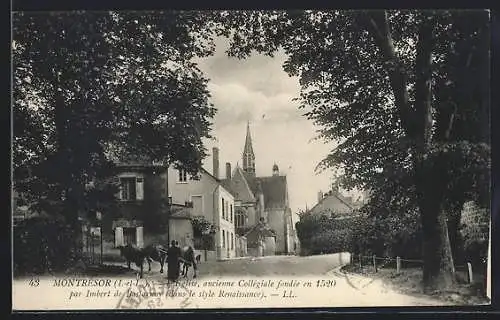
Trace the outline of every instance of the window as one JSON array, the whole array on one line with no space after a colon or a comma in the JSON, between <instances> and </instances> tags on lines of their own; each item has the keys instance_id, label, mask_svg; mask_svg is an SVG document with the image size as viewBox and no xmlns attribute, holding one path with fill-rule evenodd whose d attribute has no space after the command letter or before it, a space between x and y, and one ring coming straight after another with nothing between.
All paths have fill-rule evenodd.
<instances>
[{"instance_id":1,"label":"window","mask_svg":"<svg viewBox=\"0 0 500 320\"><path fill-rule=\"evenodd\" d=\"M223 197L222 200L222 218L225 219L225 201Z\"/></svg>"},{"instance_id":2,"label":"window","mask_svg":"<svg viewBox=\"0 0 500 320\"><path fill-rule=\"evenodd\" d=\"M233 206L234 205L230 204L230 222L233 222L234 215L233 214Z\"/></svg>"},{"instance_id":3,"label":"window","mask_svg":"<svg viewBox=\"0 0 500 320\"><path fill-rule=\"evenodd\" d=\"M178 182L187 182L187 174L186 170L180 169L178 171Z\"/></svg>"},{"instance_id":4,"label":"window","mask_svg":"<svg viewBox=\"0 0 500 320\"><path fill-rule=\"evenodd\" d=\"M143 178L137 177L120 177L120 199L124 201L137 200L143 200Z\"/></svg>"},{"instance_id":5,"label":"window","mask_svg":"<svg viewBox=\"0 0 500 320\"><path fill-rule=\"evenodd\" d=\"M231 250L235 249L234 248L234 235L231 231Z\"/></svg>"},{"instance_id":6,"label":"window","mask_svg":"<svg viewBox=\"0 0 500 320\"><path fill-rule=\"evenodd\" d=\"M222 243L222 247L225 247L226 237L225 230L222 230L223 239Z\"/></svg>"},{"instance_id":7,"label":"window","mask_svg":"<svg viewBox=\"0 0 500 320\"><path fill-rule=\"evenodd\" d=\"M226 200L226 204L224 205L226 205L225 209L226 215L226 220L229 220L229 208L228 204L229 204Z\"/></svg>"}]
</instances>

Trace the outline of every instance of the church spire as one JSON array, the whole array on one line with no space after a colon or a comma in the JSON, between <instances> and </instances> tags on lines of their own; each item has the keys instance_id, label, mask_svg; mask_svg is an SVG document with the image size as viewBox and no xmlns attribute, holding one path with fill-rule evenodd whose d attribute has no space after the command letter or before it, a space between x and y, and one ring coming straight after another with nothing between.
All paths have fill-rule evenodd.
<instances>
[{"instance_id":1,"label":"church spire","mask_svg":"<svg viewBox=\"0 0 500 320\"><path fill-rule=\"evenodd\" d=\"M253 150L251 136L250 130L249 121L247 121L247 130L245 144L243 154L242 156L243 160L243 171L255 175L255 156Z\"/></svg>"}]
</instances>

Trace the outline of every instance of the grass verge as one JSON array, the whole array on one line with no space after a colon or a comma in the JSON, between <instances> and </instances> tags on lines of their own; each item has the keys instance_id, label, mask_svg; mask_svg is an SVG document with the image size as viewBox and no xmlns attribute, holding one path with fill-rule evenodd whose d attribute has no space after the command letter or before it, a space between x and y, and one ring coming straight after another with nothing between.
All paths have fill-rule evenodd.
<instances>
[{"instance_id":1,"label":"grass verge","mask_svg":"<svg viewBox=\"0 0 500 320\"><path fill-rule=\"evenodd\" d=\"M466 306L467 305L480 305L489 304L489 300L485 295L484 284L480 281L470 284L466 283L462 274L457 271L457 282L452 288L445 290L438 290L428 294L424 293L422 282L422 270L419 268L412 268L404 269L398 274L395 269L389 268L379 268L376 273L373 266L364 266L360 268L359 265L348 265L341 268L341 271L345 273L358 274L373 278L382 280L383 283L391 289L400 293L417 297L426 297L435 298L450 304Z\"/></svg>"}]
</instances>

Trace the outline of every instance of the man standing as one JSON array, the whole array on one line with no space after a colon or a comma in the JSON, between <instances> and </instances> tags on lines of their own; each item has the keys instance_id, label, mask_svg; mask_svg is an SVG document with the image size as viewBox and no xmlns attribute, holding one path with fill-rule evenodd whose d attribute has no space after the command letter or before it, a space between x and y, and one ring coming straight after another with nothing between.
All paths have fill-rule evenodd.
<instances>
[{"instance_id":1,"label":"man standing","mask_svg":"<svg viewBox=\"0 0 500 320\"><path fill-rule=\"evenodd\" d=\"M167 274L167 278L169 282L171 281L175 282L177 281L179 277L180 265L181 250L176 245L177 242L175 240L171 240L171 245L167 252L167 261L168 267Z\"/></svg>"},{"instance_id":2,"label":"man standing","mask_svg":"<svg viewBox=\"0 0 500 320\"><path fill-rule=\"evenodd\" d=\"M181 268L181 259L183 258L182 255L182 251L180 247L179 246L179 243L176 239L175 244L175 245L178 249L179 247L180 254L180 257L178 263L178 273L179 275L177 276L180 276Z\"/></svg>"}]
</instances>

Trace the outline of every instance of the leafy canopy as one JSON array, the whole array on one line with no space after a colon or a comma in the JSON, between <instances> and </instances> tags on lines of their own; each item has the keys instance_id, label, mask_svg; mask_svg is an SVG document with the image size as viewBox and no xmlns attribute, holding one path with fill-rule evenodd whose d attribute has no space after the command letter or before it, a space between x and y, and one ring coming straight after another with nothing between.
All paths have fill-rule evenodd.
<instances>
[{"instance_id":1,"label":"leafy canopy","mask_svg":"<svg viewBox=\"0 0 500 320\"><path fill-rule=\"evenodd\" d=\"M215 48L209 31L209 13L176 11L147 13L127 12L79 12L30 13L16 12L13 16L14 112L14 175L17 190L27 193L35 204L62 202L81 208L86 206L87 193L83 185L90 180L109 176L116 161L134 159L175 163L194 173L198 171L206 154L201 139L210 137L211 122L216 110L208 101L210 96L206 87L207 80L191 59L211 54ZM108 199L117 190L108 190Z\"/></svg>"}]
</instances>

